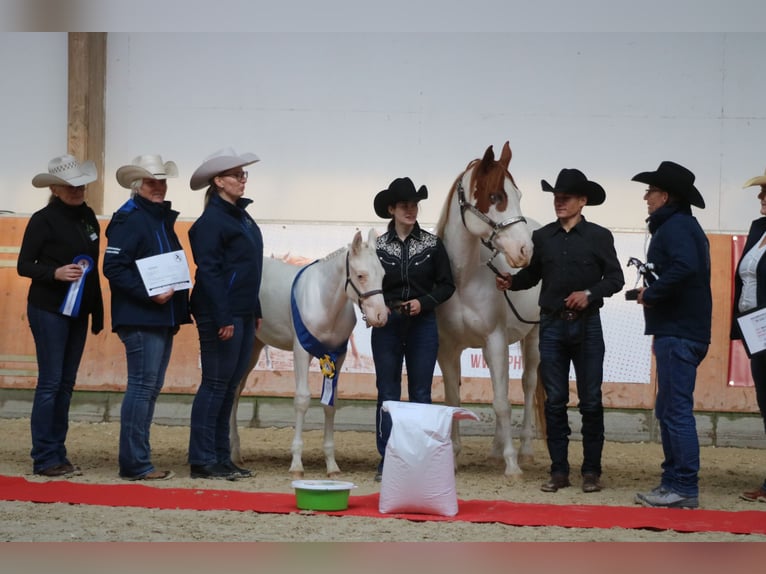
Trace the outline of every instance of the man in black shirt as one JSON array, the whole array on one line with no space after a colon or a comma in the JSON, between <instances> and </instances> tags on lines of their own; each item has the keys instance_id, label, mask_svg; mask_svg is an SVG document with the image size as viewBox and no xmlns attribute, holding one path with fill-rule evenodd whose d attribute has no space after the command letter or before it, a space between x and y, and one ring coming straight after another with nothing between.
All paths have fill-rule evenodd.
<instances>
[{"instance_id":1,"label":"man in black shirt","mask_svg":"<svg viewBox=\"0 0 766 574\"><path fill-rule=\"evenodd\" d=\"M599 205L605 201L605 192L599 184L589 181L578 169L562 169L553 187L542 179L542 189L553 193L557 220L533 232L534 253L530 265L514 275L506 274L497 278L498 289L525 290L542 281L539 303L541 308L540 331L540 374L546 394L545 411L548 450L551 458L550 479L540 488L547 493L569 486L568 442L571 431L568 423L569 379L570 362L574 366L582 425L583 459L581 470L583 492L601 491L601 460L604 438L604 421L601 389L605 348L599 312L605 298L621 290L624 284L624 276L615 252L613 235L608 229L587 221L582 214L584 205Z\"/></svg>"}]
</instances>

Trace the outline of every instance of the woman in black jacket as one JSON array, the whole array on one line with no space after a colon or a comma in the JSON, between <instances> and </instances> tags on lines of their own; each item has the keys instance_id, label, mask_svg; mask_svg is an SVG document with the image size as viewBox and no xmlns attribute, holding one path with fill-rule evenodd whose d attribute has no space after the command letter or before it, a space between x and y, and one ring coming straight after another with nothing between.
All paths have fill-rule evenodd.
<instances>
[{"instance_id":1,"label":"woman in black jacket","mask_svg":"<svg viewBox=\"0 0 766 574\"><path fill-rule=\"evenodd\" d=\"M263 239L259 227L245 210L252 201L243 197L248 174L242 168L260 160L256 155L248 153L238 155L230 148L219 151L207 158L191 177L190 187L195 190L207 187L204 212L190 228L189 235L193 256L197 267L191 299L191 309L199 332L202 373L202 379L192 407L189 452L191 478L230 479L251 476L251 471L236 466L231 459L229 421L237 387L245 373L253 351L256 330L262 316L259 299L263 258Z\"/></svg>"},{"instance_id":2,"label":"woman in black jacket","mask_svg":"<svg viewBox=\"0 0 766 574\"><path fill-rule=\"evenodd\" d=\"M743 339L736 317L749 311L766 306L766 257L762 257L766 251L766 171L764 175L752 178L745 183L743 187L760 186L758 197L761 217L752 222L734 278L735 284L733 317L731 335L733 339ZM757 402L766 430L766 350L750 356L750 364ZM749 501L766 502L766 478L760 487L740 494L740 498Z\"/></svg>"},{"instance_id":3,"label":"woman in black jacket","mask_svg":"<svg viewBox=\"0 0 766 574\"><path fill-rule=\"evenodd\" d=\"M163 162L160 155L147 154L135 158L131 164L120 167L116 173L118 184L131 190L131 197L114 213L106 231L108 242L104 258L104 274L109 280L111 291L112 330L116 332L125 346L127 362L127 382L120 413L119 474L124 480L166 480L175 474L169 470L157 470L151 461L150 432L156 401L162 389L173 346L173 339L182 324L191 322L188 307L188 288L172 288L150 295L137 266L138 260L167 253L182 252L182 247L173 227L179 212L171 210L171 203L165 200L168 178L177 177L178 172L174 161Z\"/></svg>"},{"instance_id":4,"label":"woman in black jacket","mask_svg":"<svg viewBox=\"0 0 766 574\"><path fill-rule=\"evenodd\" d=\"M72 155L62 155L49 161L48 172L35 175L32 185L39 188L50 187L51 195L47 206L32 215L25 230L17 265L18 274L32 279L27 301L27 313L36 348L38 376L31 416L33 473L48 477L60 477L80 474L79 469L68 460L65 442L67 434L70 402L87 335L88 316L92 315L91 332L96 335L103 329L103 307L98 268L100 228L94 212L84 201L85 185L98 179L94 162L81 163Z\"/></svg>"}]
</instances>

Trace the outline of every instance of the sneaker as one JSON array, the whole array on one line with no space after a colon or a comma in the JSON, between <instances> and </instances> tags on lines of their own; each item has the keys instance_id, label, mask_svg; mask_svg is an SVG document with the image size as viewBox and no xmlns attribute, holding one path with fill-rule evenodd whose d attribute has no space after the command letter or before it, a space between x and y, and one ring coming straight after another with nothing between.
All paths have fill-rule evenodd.
<instances>
[{"instance_id":1,"label":"sneaker","mask_svg":"<svg viewBox=\"0 0 766 574\"><path fill-rule=\"evenodd\" d=\"M698 497L687 497L670 490L662 490L657 493L636 493L636 502L648 507L675 508L697 508L699 505Z\"/></svg>"},{"instance_id":2,"label":"sneaker","mask_svg":"<svg viewBox=\"0 0 766 574\"><path fill-rule=\"evenodd\" d=\"M740 494L740 499L751 502L762 502L766 503L766 489L762 485L758 490L744 492Z\"/></svg>"}]
</instances>

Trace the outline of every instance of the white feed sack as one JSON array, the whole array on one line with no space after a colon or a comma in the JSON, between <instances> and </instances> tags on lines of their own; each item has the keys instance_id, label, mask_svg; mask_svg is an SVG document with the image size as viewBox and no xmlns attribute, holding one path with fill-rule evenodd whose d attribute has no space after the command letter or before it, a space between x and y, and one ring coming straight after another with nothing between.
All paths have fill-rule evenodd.
<instances>
[{"instance_id":1,"label":"white feed sack","mask_svg":"<svg viewBox=\"0 0 766 574\"><path fill-rule=\"evenodd\" d=\"M385 401L381 407L391 415L392 429L386 449L378 511L382 513L417 513L455 516L458 511L451 429L453 419L479 419L476 414L464 408L439 405L392 401Z\"/></svg>"}]
</instances>

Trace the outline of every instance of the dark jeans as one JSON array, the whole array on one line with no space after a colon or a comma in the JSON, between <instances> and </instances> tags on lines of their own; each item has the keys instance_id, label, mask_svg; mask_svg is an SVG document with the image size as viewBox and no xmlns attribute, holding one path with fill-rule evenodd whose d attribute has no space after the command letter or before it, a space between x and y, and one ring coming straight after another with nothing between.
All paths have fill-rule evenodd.
<instances>
[{"instance_id":1,"label":"dark jeans","mask_svg":"<svg viewBox=\"0 0 766 574\"><path fill-rule=\"evenodd\" d=\"M547 445L551 461L551 474L569 475L568 446L571 431L568 420L567 406L569 399L569 380L570 362L574 367L582 426L583 461L580 472L601 475L601 458L604 440L604 421L601 386L603 381L603 362L605 350L600 315L596 314L570 321L559 318L552 314L541 315L540 336L540 375L546 393L545 412L547 431Z\"/></svg>"},{"instance_id":2,"label":"dark jeans","mask_svg":"<svg viewBox=\"0 0 766 574\"><path fill-rule=\"evenodd\" d=\"M68 463L65 442L68 430L68 416L72 394L87 335L88 317L73 318L40 309L28 303L27 313L36 348L38 375L31 415L31 425L33 472L39 472L56 465Z\"/></svg>"},{"instance_id":3,"label":"dark jeans","mask_svg":"<svg viewBox=\"0 0 766 574\"><path fill-rule=\"evenodd\" d=\"M764 428L766 431L766 351L752 356L750 362L752 378L753 378L757 402L764 424ZM766 478L763 484L764 491L766 489Z\"/></svg>"},{"instance_id":4,"label":"dark jeans","mask_svg":"<svg viewBox=\"0 0 766 574\"><path fill-rule=\"evenodd\" d=\"M230 439L230 417L237 387L246 372L254 348L255 332L255 316L234 317L234 336L225 342L218 338L218 328L209 317L196 317L200 343L202 378L192 406L189 451L189 464L194 465L209 465L219 463L227 463L231 460Z\"/></svg>"},{"instance_id":5,"label":"dark jeans","mask_svg":"<svg viewBox=\"0 0 766 574\"><path fill-rule=\"evenodd\" d=\"M438 348L438 338L435 312L430 312L413 317L405 317L398 313L391 313L385 326L373 329L371 337L371 346L376 374L376 384L378 392L376 411L376 435L377 449L383 459L391 431L392 423L390 414L381 410L382 403L387 400L400 401L402 390L402 366L406 363L409 402L431 404L431 389Z\"/></svg>"},{"instance_id":6,"label":"dark jeans","mask_svg":"<svg viewBox=\"0 0 766 574\"><path fill-rule=\"evenodd\" d=\"M700 466L700 452L695 420L693 412L694 404L693 394L696 382L697 368L707 354L708 344L670 336L655 336L653 343L653 351L655 356L658 387L655 407L655 411L660 427L664 459L662 466L662 485L683 496L692 497L698 496L698 474Z\"/></svg>"},{"instance_id":7,"label":"dark jeans","mask_svg":"<svg viewBox=\"0 0 766 574\"><path fill-rule=\"evenodd\" d=\"M117 333L125 347L127 360L127 385L121 408L119 450L119 475L125 477L138 477L155 470L151 461L150 432L156 401L164 383L165 375L172 351L174 330L170 327L151 328L139 327L119 327Z\"/></svg>"}]
</instances>

